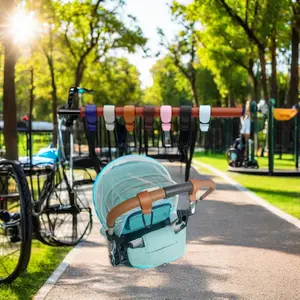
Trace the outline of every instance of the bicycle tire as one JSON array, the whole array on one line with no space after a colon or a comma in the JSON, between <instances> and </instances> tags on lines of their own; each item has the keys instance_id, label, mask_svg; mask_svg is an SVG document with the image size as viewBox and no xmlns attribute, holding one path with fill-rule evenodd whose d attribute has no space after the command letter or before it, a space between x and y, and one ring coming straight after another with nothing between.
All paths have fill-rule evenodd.
<instances>
[{"instance_id":1,"label":"bicycle tire","mask_svg":"<svg viewBox=\"0 0 300 300\"><path fill-rule=\"evenodd\" d=\"M19 163L15 161L2 160L0 163L0 167L3 166L11 167L12 172L18 189L20 201L20 212L21 234L21 242L19 259L17 264L13 271L9 275L4 278L0 278L0 283L4 283L7 284L13 282L21 273L25 271L28 265L30 259L31 253L32 231L31 213L32 208L31 203L31 196L28 184L23 169Z\"/></svg>"},{"instance_id":2,"label":"bicycle tire","mask_svg":"<svg viewBox=\"0 0 300 300\"><path fill-rule=\"evenodd\" d=\"M65 235L60 235L55 231L52 237L57 246L74 246L83 241L86 240L92 229L93 224L92 217L92 211L87 201L87 199L83 199L79 197L79 193L75 186L71 191L68 191L68 199L72 202L71 198L73 193L74 200L74 204L71 205L72 208L76 207L78 210L77 214L69 214L70 217L72 217L72 231L65 231ZM67 220L68 216L64 219ZM82 226L79 225L82 224ZM72 234L69 233L72 232Z\"/></svg>"},{"instance_id":3,"label":"bicycle tire","mask_svg":"<svg viewBox=\"0 0 300 300\"><path fill-rule=\"evenodd\" d=\"M38 200L33 202L32 205L33 212L32 216L33 232L34 238L35 238L39 241L48 246L57 246L57 242L53 241L52 236L49 232L50 231L45 231L41 225L41 216L43 208L40 206L44 206L44 203L48 203L46 198L50 194L51 194L54 188L53 186L55 173L56 172L53 168L52 172L47 174L47 177L40 192L38 196Z\"/></svg>"},{"instance_id":4,"label":"bicycle tire","mask_svg":"<svg viewBox=\"0 0 300 300\"><path fill-rule=\"evenodd\" d=\"M43 210L37 216L33 216L33 220L35 237L43 243L50 246L74 246L87 237L92 228L92 212L87 199L82 199L79 194L79 191L75 188L71 188L64 170L57 169L56 172L57 176L52 177L54 183L48 192L49 196L46 200ZM84 198L85 193L81 194ZM73 193L73 201L71 199Z\"/></svg>"}]
</instances>

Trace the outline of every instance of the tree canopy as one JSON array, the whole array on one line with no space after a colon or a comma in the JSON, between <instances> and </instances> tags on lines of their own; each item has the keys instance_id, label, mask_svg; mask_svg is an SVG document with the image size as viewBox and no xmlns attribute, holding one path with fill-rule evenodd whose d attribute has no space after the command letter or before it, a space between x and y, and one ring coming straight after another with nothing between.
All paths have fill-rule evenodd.
<instances>
[{"instance_id":1,"label":"tree canopy","mask_svg":"<svg viewBox=\"0 0 300 300\"><path fill-rule=\"evenodd\" d=\"M94 96L88 96L83 100L101 105L108 103L119 105L169 104L174 105L191 104L195 105L206 104L229 106L241 105L248 96L255 100L275 98L278 105L293 106L299 99L299 62L300 22L300 0L194 0L190 5L183 5L178 1L170 1L170 19L178 25L178 31L173 40L168 40L162 28L157 29L165 55L157 55L158 59L151 69L153 85L142 90L138 66L132 65L126 57L126 53L133 53L139 48L146 50L147 41L134 16L124 14L123 8L127 0L76 0L68 1L46 0L31 1L23 0L2 0L0 7L0 97L5 126L5 144L11 159L17 156L17 142L16 123L23 115L32 113L32 117L50 121L57 124L57 106L66 101L68 89L72 86L82 86L95 90ZM25 10L34 12L39 24L35 39L21 45L17 44L10 34L10 17L20 5ZM125 57L115 57L113 50L122 49ZM57 140L54 133L53 141Z\"/></svg>"},{"instance_id":2,"label":"tree canopy","mask_svg":"<svg viewBox=\"0 0 300 300\"><path fill-rule=\"evenodd\" d=\"M158 31L162 38L162 45L168 52L178 72L183 74L188 79L196 103L198 106L198 94L196 87L203 86L196 75L198 69L204 68L210 71L217 86L221 101L224 105L233 106L244 102L245 98L250 97L255 100L275 98L278 104L291 106L298 101L299 77L299 19L300 1L280 0L248 0L244 1L222 0L194 0L190 5L183 5L178 1L173 1L170 7L170 15L181 27L173 41L167 41L162 30ZM282 92L283 86L286 91Z\"/></svg>"}]
</instances>

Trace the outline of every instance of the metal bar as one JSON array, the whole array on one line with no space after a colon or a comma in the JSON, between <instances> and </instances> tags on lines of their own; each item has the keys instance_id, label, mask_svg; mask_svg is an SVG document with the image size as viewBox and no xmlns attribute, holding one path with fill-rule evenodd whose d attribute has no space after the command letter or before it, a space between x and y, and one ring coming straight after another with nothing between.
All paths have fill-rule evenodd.
<instances>
[{"instance_id":1,"label":"metal bar","mask_svg":"<svg viewBox=\"0 0 300 300\"><path fill-rule=\"evenodd\" d=\"M269 171L269 175L272 175L274 171L274 133L275 135L274 128L274 115L273 117L274 110L274 106L275 102L272 98L269 102L269 107L268 126L268 152L268 159Z\"/></svg>"},{"instance_id":2,"label":"metal bar","mask_svg":"<svg viewBox=\"0 0 300 300\"><path fill-rule=\"evenodd\" d=\"M212 108L212 112L211 115L212 117L221 118L225 118L240 117L242 114L242 108ZM59 115L69 115L85 117L85 108L81 106L81 109L59 109L58 112ZM138 118L138 116L143 116L144 114L144 107L135 107L135 114ZM115 115L118 116L123 116L123 107L115 107ZM172 110L172 116L180 116L180 107L173 107ZM199 117L199 107L193 107L192 110L192 117ZM159 118L160 114L160 107L158 106L159 107L154 107L154 116ZM103 116L103 107L97 107L97 116L99 117Z\"/></svg>"},{"instance_id":3,"label":"metal bar","mask_svg":"<svg viewBox=\"0 0 300 300\"><path fill-rule=\"evenodd\" d=\"M70 187L73 188L73 158L74 144L73 131L73 127L71 127L70 130L70 149L69 166L69 177Z\"/></svg>"},{"instance_id":4,"label":"metal bar","mask_svg":"<svg viewBox=\"0 0 300 300\"><path fill-rule=\"evenodd\" d=\"M177 195L185 193L189 193L192 192L193 188L193 186L192 182L184 182L186 183L178 184L171 186L163 188L165 192L165 198L168 198L173 197Z\"/></svg>"},{"instance_id":5,"label":"metal bar","mask_svg":"<svg viewBox=\"0 0 300 300\"><path fill-rule=\"evenodd\" d=\"M295 166L297 170L299 167L299 147L300 129L300 106L298 109L298 113L295 118Z\"/></svg>"}]
</instances>

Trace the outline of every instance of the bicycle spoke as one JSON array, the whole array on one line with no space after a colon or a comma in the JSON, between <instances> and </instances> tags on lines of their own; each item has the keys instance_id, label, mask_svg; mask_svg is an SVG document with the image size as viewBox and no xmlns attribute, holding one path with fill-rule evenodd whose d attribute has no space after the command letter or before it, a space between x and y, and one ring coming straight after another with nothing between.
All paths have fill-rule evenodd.
<instances>
[{"instance_id":1,"label":"bicycle spoke","mask_svg":"<svg viewBox=\"0 0 300 300\"><path fill-rule=\"evenodd\" d=\"M0 262L3 267L3 268L8 276L9 275L11 274L7 271L7 270L5 266L2 262L2 260L0 260Z\"/></svg>"},{"instance_id":2,"label":"bicycle spoke","mask_svg":"<svg viewBox=\"0 0 300 300\"><path fill-rule=\"evenodd\" d=\"M15 251L8 254L4 256L3 257L0 261L2 262L6 260L8 256L13 255L21 250L19 249L15 250Z\"/></svg>"}]
</instances>

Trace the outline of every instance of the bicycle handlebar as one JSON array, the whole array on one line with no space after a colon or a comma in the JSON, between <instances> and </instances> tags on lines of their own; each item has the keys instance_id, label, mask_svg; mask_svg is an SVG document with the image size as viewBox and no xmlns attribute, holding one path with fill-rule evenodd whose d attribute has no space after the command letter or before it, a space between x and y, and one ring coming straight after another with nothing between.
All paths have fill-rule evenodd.
<instances>
[{"instance_id":1,"label":"bicycle handlebar","mask_svg":"<svg viewBox=\"0 0 300 300\"><path fill-rule=\"evenodd\" d=\"M90 94L94 92L94 90L90 90L85 88L78 88L78 93L89 93Z\"/></svg>"}]
</instances>

